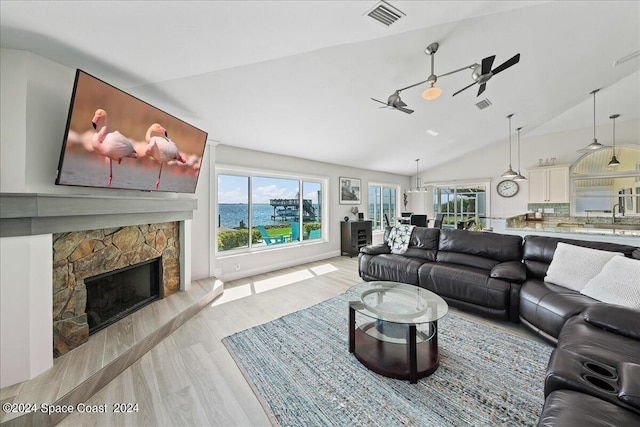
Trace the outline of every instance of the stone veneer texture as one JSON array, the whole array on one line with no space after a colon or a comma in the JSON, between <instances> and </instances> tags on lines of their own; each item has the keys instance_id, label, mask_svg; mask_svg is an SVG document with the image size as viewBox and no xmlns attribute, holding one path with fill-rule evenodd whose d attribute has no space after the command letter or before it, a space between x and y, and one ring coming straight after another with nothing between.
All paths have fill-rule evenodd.
<instances>
[{"instance_id":1,"label":"stone veneer texture","mask_svg":"<svg viewBox=\"0 0 640 427\"><path fill-rule=\"evenodd\" d=\"M84 282L85 278L115 270L160 257L162 264L162 281L163 293L165 297L179 290L180 283L179 250L179 230L177 222L152 224L53 234L53 346L54 358L62 355L88 341L89 329L86 312L86 288Z\"/></svg>"}]
</instances>

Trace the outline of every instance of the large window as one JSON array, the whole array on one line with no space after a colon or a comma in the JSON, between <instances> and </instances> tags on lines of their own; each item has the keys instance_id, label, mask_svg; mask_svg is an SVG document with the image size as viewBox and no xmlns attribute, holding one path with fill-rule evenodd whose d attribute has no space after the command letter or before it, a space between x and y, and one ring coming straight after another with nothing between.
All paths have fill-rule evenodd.
<instances>
[{"instance_id":1,"label":"large window","mask_svg":"<svg viewBox=\"0 0 640 427\"><path fill-rule=\"evenodd\" d=\"M372 226L373 230L383 230L386 224L385 215L388 219L390 224L394 224L394 220L396 216L398 187L393 186L388 186L375 184L371 184L369 187L369 217L372 221Z\"/></svg>"},{"instance_id":2,"label":"large window","mask_svg":"<svg viewBox=\"0 0 640 427\"><path fill-rule=\"evenodd\" d=\"M217 175L218 188L217 201L217 251L222 252L247 248L268 247L278 245L299 243L308 240L322 240L322 196L323 180L247 174L220 171Z\"/></svg>"},{"instance_id":3,"label":"large window","mask_svg":"<svg viewBox=\"0 0 640 427\"><path fill-rule=\"evenodd\" d=\"M448 185L444 184L434 186L434 212L443 214L443 228L467 228L476 226L483 228L486 226L487 208L487 192L488 184L482 183L472 183L468 184L462 184Z\"/></svg>"}]
</instances>

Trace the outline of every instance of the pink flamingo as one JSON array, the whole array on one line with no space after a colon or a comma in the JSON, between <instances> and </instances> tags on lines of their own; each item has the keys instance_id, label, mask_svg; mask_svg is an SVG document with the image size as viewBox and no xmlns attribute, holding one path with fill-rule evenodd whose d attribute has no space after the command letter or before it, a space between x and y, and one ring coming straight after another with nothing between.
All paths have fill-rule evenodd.
<instances>
[{"instance_id":1,"label":"pink flamingo","mask_svg":"<svg viewBox=\"0 0 640 427\"><path fill-rule=\"evenodd\" d=\"M105 157L109 158L110 170L108 185L110 187L112 180L112 166L113 160L117 160L120 165L123 157L128 157L137 158L138 156L131 142L118 131L107 132L107 112L102 109L97 109L92 120L92 126L97 131L92 137L92 147L97 153ZM102 127L98 130L98 124L103 121Z\"/></svg>"},{"instance_id":2,"label":"pink flamingo","mask_svg":"<svg viewBox=\"0 0 640 427\"><path fill-rule=\"evenodd\" d=\"M183 163L187 160L181 155L174 142L169 139L166 131L159 123L153 123L148 129L146 133L145 139L147 143L146 154L160 163L160 169L155 187L156 191L159 188L160 181L163 165L173 160ZM163 136L155 136L151 137L151 133L158 133Z\"/></svg>"}]
</instances>

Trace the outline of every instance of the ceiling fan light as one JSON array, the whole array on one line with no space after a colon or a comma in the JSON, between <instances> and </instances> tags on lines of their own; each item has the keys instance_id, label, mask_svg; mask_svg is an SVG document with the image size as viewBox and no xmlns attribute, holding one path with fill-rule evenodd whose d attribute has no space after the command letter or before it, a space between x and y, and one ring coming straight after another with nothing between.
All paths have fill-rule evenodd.
<instances>
[{"instance_id":1,"label":"ceiling fan light","mask_svg":"<svg viewBox=\"0 0 640 427\"><path fill-rule=\"evenodd\" d=\"M616 154L614 154L611 159L609 163L608 164L609 167L616 167L620 165L620 163L615 155Z\"/></svg>"},{"instance_id":2,"label":"ceiling fan light","mask_svg":"<svg viewBox=\"0 0 640 427\"><path fill-rule=\"evenodd\" d=\"M442 93L442 89L441 89L437 87L431 86L422 93L422 97L426 100L434 100L438 98Z\"/></svg>"}]
</instances>

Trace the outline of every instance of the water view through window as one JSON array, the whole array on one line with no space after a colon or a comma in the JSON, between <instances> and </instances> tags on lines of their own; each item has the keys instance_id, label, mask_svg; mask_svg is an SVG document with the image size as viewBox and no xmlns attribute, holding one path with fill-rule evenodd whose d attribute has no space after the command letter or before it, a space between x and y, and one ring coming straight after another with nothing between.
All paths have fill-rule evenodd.
<instances>
[{"instance_id":1,"label":"water view through window","mask_svg":"<svg viewBox=\"0 0 640 427\"><path fill-rule=\"evenodd\" d=\"M268 246L292 243L322 238L322 182L316 181L287 178L225 174L218 174L218 210L217 233L218 251L225 251L250 247Z\"/></svg>"}]
</instances>

